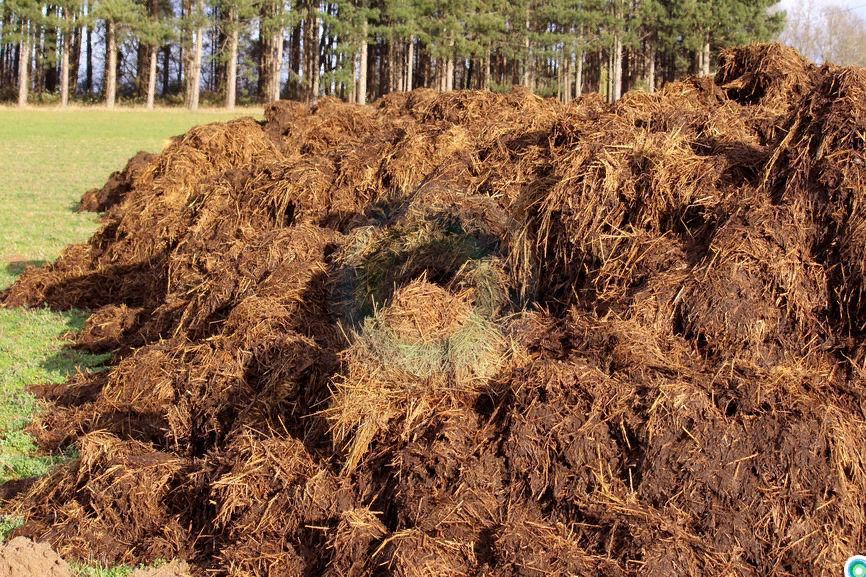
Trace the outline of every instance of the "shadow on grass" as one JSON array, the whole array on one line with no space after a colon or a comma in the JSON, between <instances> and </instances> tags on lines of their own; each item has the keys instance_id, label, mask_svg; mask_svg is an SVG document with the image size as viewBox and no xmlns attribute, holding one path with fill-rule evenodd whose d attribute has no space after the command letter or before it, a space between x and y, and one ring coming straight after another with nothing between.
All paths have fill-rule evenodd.
<instances>
[{"instance_id":1,"label":"shadow on grass","mask_svg":"<svg viewBox=\"0 0 866 577\"><path fill-rule=\"evenodd\" d=\"M27 487L35 479L47 473L52 468L69 460L72 456L68 449L58 454L45 447L39 448L26 429L39 409L39 403L34 396L26 390L29 386L47 383L62 383L67 381L79 370L98 370L110 359L110 355L97 355L57 342L64 334L82 329L89 315L87 311L72 310L63 312L36 311L25 316L27 325L38 327L42 323L50 323L51 327L47 336L32 341L27 345L29 335L27 328L21 324L10 326L11 330L18 332L22 343L18 378L8 381L4 387L5 393L0 401L0 500L8 498Z\"/></svg>"},{"instance_id":2,"label":"shadow on grass","mask_svg":"<svg viewBox=\"0 0 866 577\"><path fill-rule=\"evenodd\" d=\"M101 370L105 368L107 363L111 358L111 353L95 354L89 351L75 347L73 343L68 343L60 349L44 358L39 364L42 369L53 376L59 382L65 382L79 370ZM91 312L77 309L59 312L65 319L65 331L57 338L68 339L73 337L75 333L83 329Z\"/></svg>"},{"instance_id":3,"label":"shadow on grass","mask_svg":"<svg viewBox=\"0 0 866 577\"><path fill-rule=\"evenodd\" d=\"M15 260L6 264L6 271L9 275L17 278L19 276L25 271L30 268L39 267L48 263L48 260Z\"/></svg>"},{"instance_id":4,"label":"shadow on grass","mask_svg":"<svg viewBox=\"0 0 866 577\"><path fill-rule=\"evenodd\" d=\"M60 377L66 379L75 374L78 369L100 370L104 368L106 363L111 357L111 353L101 354L95 354L72 347L67 347L47 357L40 365L43 369Z\"/></svg>"}]
</instances>

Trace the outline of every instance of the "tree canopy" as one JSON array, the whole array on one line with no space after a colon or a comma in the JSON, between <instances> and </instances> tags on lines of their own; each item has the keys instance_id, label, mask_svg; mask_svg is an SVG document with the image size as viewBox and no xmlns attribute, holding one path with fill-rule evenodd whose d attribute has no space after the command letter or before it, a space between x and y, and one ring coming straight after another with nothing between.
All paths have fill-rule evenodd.
<instances>
[{"instance_id":1,"label":"tree canopy","mask_svg":"<svg viewBox=\"0 0 866 577\"><path fill-rule=\"evenodd\" d=\"M366 102L388 92L425 86L443 90L478 87L504 91L520 83L542 95L569 100L587 91L598 91L613 101L629 88L652 90L685 74L710 74L715 54L727 45L774 39L783 29L786 14L776 9L778 0L464 0L336 0L327 3L308 0L51 0L0 0L0 97L11 98L22 89L42 101L59 92L57 81L67 58L71 97L89 101L107 97L114 78L120 98L152 102L155 91L166 103L198 101L198 90L211 102L266 102L278 97L310 100L325 95Z\"/></svg>"}]
</instances>

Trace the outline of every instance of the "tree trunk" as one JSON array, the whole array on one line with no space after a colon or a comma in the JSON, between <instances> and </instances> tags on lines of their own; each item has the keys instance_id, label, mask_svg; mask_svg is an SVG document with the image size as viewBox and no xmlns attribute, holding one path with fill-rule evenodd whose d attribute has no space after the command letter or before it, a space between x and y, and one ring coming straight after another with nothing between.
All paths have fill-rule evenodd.
<instances>
[{"instance_id":1,"label":"tree trunk","mask_svg":"<svg viewBox=\"0 0 866 577\"><path fill-rule=\"evenodd\" d=\"M33 89L36 93L39 100L41 101L44 90L44 83L45 79L44 70L44 59L45 61L44 46L41 36L39 25L32 25L33 35L31 46L33 61Z\"/></svg>"},{"instance_id":2,"label":"tree trunk","mask_svg":"<svg viewBox=\"0 0 866 577\"><path fill-rule=\"evenodd\" d=\"M270 98L273 93L272 82L272 76L273 66L271 61L273 54L271 43L273 39L266 27L265 20L271 16L272 2L260 2L260 17L258 29L258 50L259 52L257 85L258 93L265 104L270 103Z\"/></svg>"},{"instance_id":3,"label":"tree trunk","mask_svg":"<svg viewBox=\"0 0 866 577\"><path fill-rule=\"evenodd\" d=\"M157 69L157 61L158 47L154 45L150 47L149 54L149 66L147 92L147 109L151 111L154 107Z\"/></svg>"},{"instance_id":4,"label":"tree trunk","mask_svg":"<svg viewBox=\"0 0 866 577\"><path fill-rule=\"evenodd\" d=\"M348 95L347 102L352 103L357 103L357 98L358 82L355 76L356 71L356 67L359 63L360 55L356 53L352 55L352 80L349 84L348 89Z\"/></svg>"},{"instance_id":5,"label":"tree trunk","mask_svg":"<svg viewBox=\"0 0 866 577\"><path fill-rule=\"evenodd\" d=\"M229 58L227 64L226 103L226 108L234 111L236 103L237 71L237 64L239 36L237 17L233 9L231 19L230 17L232 27L230 35L229 50Z\"/></svg>"},{"instance_id":6,"label":"tree trunk","mask_svg":"<svg viewBox=\"0 0 866 577\"><path fill-rule=\"evenodd\" d=\"M623 47L621 37L617 34L615 37L615 54L614 63L613 86L613 101L615 102L620 99L622 92L622 65Z\"/></svg>"},{"instance_id":7,"label":"tree trunk","mask_svg":"<svg viewBox=\"0 0 866 577\"><path fill-rule=\"evenodd\" d=\"M39 41L35 44L40 55L40 87L44 87L49 93L55 93L57 86L57 73L56 66L57 60L58 30L54 27L43 26L43 41L40 46ZM46 15L50 18L55 17L59 7L48 5L46 8Z\"/></svg>"},{"instance_id":8,"label":"tree trunk","mask_svg":"<svg viewBox=\"0 0 866 577\"><path fill-rule=\"evenodd\" d=\"M274 70L272 83L273 87L272 97L273 101L279 100L281 96L281 73L283 58L283 49L284 31L281 26L275 34L273 42L276 50L273 66Z\"/></svg>"},{"instance_id":9,"label":"tree trunk","mask_svg":"<svg viewBox=\"0 0 866 577\"><path fill-rule=\"evenodd\" d=\"M360 52L359 73L357 93L357 103L362 105L366 103L367 81L368 52L367 33L367 21L365 18L362 25L362 38L360 48Z\"/></svg>"},{"instance_id":10,"label":"tree trunk","mask_svg":"<svg viewBox=\"0 0 866 577\"><path fill-rule=\"evenodd\" d=\"M116 32L114 23L106 19L107 40L107 59L106 96L106 105L109 110L115 108L116 88L117 64Z\"/></svg>"},{"instance_id":11,"label":"tree trunk","mask_svg":"<svg viewBox=\"0 0 866 577\"><path fill-rule=\"evenodd\" d=\"M388 42L387 75L387 88L389 93L399 91L398 78L399 74L398 71L399 65L398 67L399 60L397 57L397 42L392 40Z\"/></svg>"},{"instance_id":12,"label":"tree trunk","mask_svg":"<svg viewBox=\"0 0 866 577\"><path fill-rule=\"evenodd\" d=\"M178 42L179 48L177 78L178 91L183 90L184 100L184 105L189 107L190 103L191 89L190 91L192 73L191 69L192 65L190 54L191 50L185 46L189 40L190 32L186 22L191 18L192 10L192 4L191 0L180 0L180 18L178 23L179 33L180 36Z\"/></svg>"},{"instance_id":13,"label":"tree trunk","mask_svg":"<svg viewBox=\"0 0 866 577\"><path fill-rule=\"evenodd\" d=\"M648 71L647 77L648 85L648 91L651 95L655 93L656 74L656 53L654 44L650 43L648 47L648 61L647 65Z\"/></svg>"},{"instance_id":14,"label":"tree trunk","mask_svg":"<svg viewBox=\"0 0 866 577\"><path fill-rule=\"evenodd\" d=\"M75 27L72 39L72 45L70 53L70 70L69 87L70 95L74 97L77 92L81 52L82 30L81 25Z\"/></svg>"},{"instance_id":15,"label":"tree trunk","mask_svg":"<svg viewBox=\"0 0 866 577\"><path fill-rule=\"evenodd\" d=\"M489 44L485 47L484 65L484 69L483 90L490 91L491 81L491 49Z\"/></svg>"},{"instance_id":16,"label":"tree trunk","mask_svg":"<svg viewBox=\"0 0 866 577\"><path fill-rule=\"evenodd\" d=\"M449 38L449 50L446 65L446 85L445 90L449 92L453 91L454 83L454 68L455 64L454 51L454 40L453 35Z\"/></svg>"},{"instance_id":17,"label":"tree trunk","mask_svg":"<svg viewBox=\"0 0 866 577\"><path fill-rule=\"evenodd\" d=\"M584 50L582 46L578 50L576 58L577 60L576 67L575 90L575 94L578 98L582 96L583 88L583 79L584 57Z\"/></svg>"},{"instance_id":18,"label":"tree trunk","mask_svg":"<svg viewBox=\"0 0 866 577\"><path fill-rule=\"evenodd\" d=\"M317 17L317 3L310 3L306 28L307 30L307 52L308 92L307 101L311 104L316 104L319 90L319 49Z\"/></svg>"},{"instance_id":19,"label":"tree trunk","mask_svg":"<svg viewBox=\"0 0 866 577\"><path fill-rule=\"evenodd\" d=\"M162 83L162 96L166 96L169 88L170 76L171 50L171 45L167 44L162 48L163 56Z\"/></svg>"},{"instance_id":20,"label":"tree trunk","mask_svg":"<svg viewBox=\"0 0 866 577\"><path fill-rule=\"evenodd\" d=\"M406 68L406 91L413 91L414 80L413 76L414 62L414 39L410 36L408 47L407 63Z\"/></svg>"},{"instance_id":21,"label":"tree trunk","mask_svg":"<svg viewBox=\"0 0 866 577\"><path fill-rule=\"evenodd\" d=\"M92 34L92 25L89 24L87 28L86 39L86 56L87 56L85 80L85 91L87 94L91 94L93 90L93 57Z\"/></svg>"},{"instance_id":22,"label":"tree trunk","mask_svg":"<svg viewBox=\"0 0 866 577\"><path fill-rule=\"evenodd\" d=\"M0 10L0 83L6 83L8 48L5 39L5 34L8 34L9 28L9 22L10 16L4 11Z\"/></svg>"},{"instance_id":23,"label":"tree trunk","mask_svg":"<svg viewBox=\"0 0 866 577\"><path fill-rule=\"evenodd\" d=\"M217 5L212 8L214 15L214 22L209 31L211 36L210 49L210 68L209 81L210 91L215 94L220 92L223 88L221 82L224 77L221 68L223 63L218 63L217 55L221 48L225 43L225 36L221 32L222 12L219 6Z\"/></svg>"},{"instance_id":24,"label":"tree trunk","mask_svg":"<svg viewBox=\"0 0 866 577\"><path fill-rule=\"evenodd\" d=\"M69 25L71 20L68 8L64 8L64 18L67 25L67 29L63 34L63 47L62 60L61 83L61 107L65 108L68 106L69 92L69 80L70 72L69 68L70 62L70 54L72 42L71 34L73 33Z\"/></svg>"},{"instance_id":25,"label":"tree trunk","mask_svg":"<svg viewBox=\"0 0 866 577\"><path fill-rule=\"evenodd\" d=\"M703 76L710 76L710 62L711 58L710 49L710 44L708 39L704 45L702 54L703 72L702 70Z\"/></svg>"},{"instance_id":26,"label":"tree trunk","mask_svg":"<svg viewBox=\"0 0 866 577\"><path fill-rule=\"evenodd\" d=\"M530 6L527 2L525 17L525 27L524 34L525 32L524 49L524 72L523 85L528 88L531 88L531 69L530 62L531 44L529 35L531 22L530 19Z\"/></svg>"},{"instance_id":27,"label":"tree trunk","mask_svg":"<svg viewBox=\"0 0 866 577\"><path fill-rule=\"evenodd\" d=\"M613 87L614 61L614 56L615 50L611 48L608 52L607 59L607 74L605 92L606 99L608 103L612 103Z\"/></svg>"},{"instance_id":28,"label":"tree trunk","mask_svg":"<svg viewBox=\"0 0 866 577\"><path fill-rule=\"evenodd\" d=\"M571 102L572 87L571 83L572 77L572 71L574 52L572 43L567 43L564 54L563 83L563 102L567 104Z\"/></svg>"},{"instance_id":29,"label":"tree trunk","mask_svg":"<svg viewBox=\"0 0 866 577\"><path fill-rule=\"evenodd\" d=\"M199 105L202 55L204 27L201 24L196 30L192 68L190 71L190 90L189 109L194 111L198 109ZM204 9L203 0L198 0L198 9L196 17L200 19Z\"/></svg>"},{"instance_id":30,"label":"tree trunk","mask_svg":"<svg viewBox=\"0 0 866 577\"><path fill-rule=\"evenodd\" d=\"M301 73L303 69L302 65L303 55L301 50L302 36L302 27L300 18L291 32L290 68L294 73L291 81L289 95L291 99L297 100L301 100L301 90L300 83Z\"/></svg>"},{"instance_id":31,"label":"tree trunk","mask_svg":"<svg viewBox=\"0 0 866 577\"><path fill-rule=\"evenodd\" d=\"M135 87L136 96L146 96L146 88L147 76L149 69L145 64L146 62L149 66L149 46L139 40L136 52Z\"/></svg>"},{"instance_id":32,"label":"tree trunk","mask_svg":"<svg viewBox=\"0 0 866 577\"><path fill-rule=\"evenodd\" d=\"M562 52L558 52L552 64L553 71L555 74L555 82L557 93L557 100L562 102L564 97L563 84L563 75L562 73L563 69L564 51ZM553 77L552 73L550 77Z\"/></svg>"},{"instance_id":33,"label":"tree trunk","mask_svg":"<svg viewBox=\"0 0 866 577\"><path fill-rule=\"evenodd\" d=\"M29 79L28 75L29 63L29 22L23 20L19 53L19 84L18 107L26 107L27 103L29 88Z\"/></svg>"}]
</instances>

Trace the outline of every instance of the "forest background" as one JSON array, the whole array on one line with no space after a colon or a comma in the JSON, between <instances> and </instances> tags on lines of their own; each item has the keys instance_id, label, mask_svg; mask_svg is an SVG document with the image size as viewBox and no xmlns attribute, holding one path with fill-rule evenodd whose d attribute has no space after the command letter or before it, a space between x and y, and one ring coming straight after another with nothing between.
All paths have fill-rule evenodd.
<instances>
[{"instance_id":1,"label":"forest background","mask_svg":"<svg viewBox=\"0 0 866 577\"><path fill-rule=\"evenodd\" d=\"M364 104L390 92L426 87L444 91L459 89L507 90L520 84L540 95L570 101L587 92L598 92L612 102L632 88L652 92L686 74L710 75L719 51L732 44L782 40L812 59L846 65L866 65L866 25L856 10L863 6L764 0L423 0L53 0L0 0L0 100L24 106L30 103L101 103L112 109L119 101L131 105L225 106L267 103L279 97L311 102L324 95Z\"/></svg>"}]
</instances>

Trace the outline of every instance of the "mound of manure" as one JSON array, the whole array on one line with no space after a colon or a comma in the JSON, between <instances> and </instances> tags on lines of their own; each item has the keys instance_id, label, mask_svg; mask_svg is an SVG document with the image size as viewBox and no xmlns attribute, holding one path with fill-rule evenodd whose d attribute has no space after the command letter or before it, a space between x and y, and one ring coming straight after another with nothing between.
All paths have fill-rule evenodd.
<instances>
[{"instance_id":1,"label":"mound of manure","mask_svg":"<svg viewBox=\"0 0 866 577\"><path fill-rule=\"evenodd\" d=\"M264 122L245 119L193 128L156 155L138 155L100 191L87 192L81 206L105 211L102 227L86 245L70 246L52 265L27 270L1 297L4 306L82 307L93 314L72 345L113 355L108 371L78 373L65 385L33 385L48 407L29 429L46 452L76 447L77 457L43 478L4 486L4 513L26 519L16 534L48 542L65 557L114 564L179 558L197 575L304 576L542 576L836 575L849 555L866 548L866 166L866 71L811 65L790 49L768 44L726 51L717 76L671 84L655 95L632 93L610 107L591 95L566 106L522 91L391 94L365 108L325 98L314 107L279 101L267 109Z\"/></svg>"}]
</instances>

